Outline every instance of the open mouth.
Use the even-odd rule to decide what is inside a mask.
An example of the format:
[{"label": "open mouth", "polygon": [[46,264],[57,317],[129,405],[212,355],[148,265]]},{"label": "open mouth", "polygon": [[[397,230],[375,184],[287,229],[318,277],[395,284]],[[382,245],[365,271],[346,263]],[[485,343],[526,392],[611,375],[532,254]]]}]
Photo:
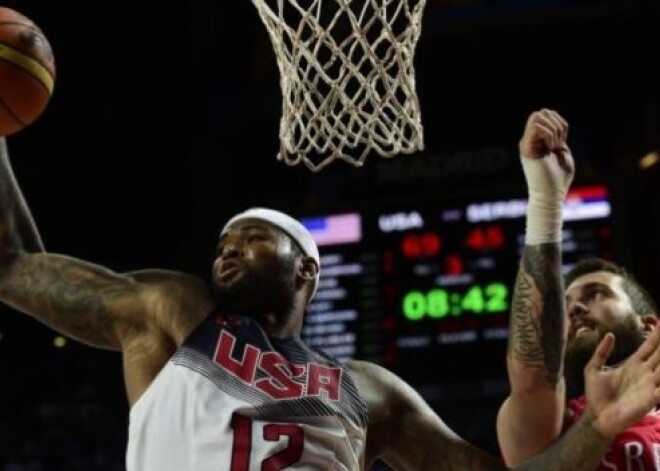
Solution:
[{"label": "open mouth", "polygon": [[217,273],[217,280],[223,283],[231,281],[240,271],[241,267],[240,263],[232,261],[227,261],[221,265]]},{"label": "open mouth", "polygon": [[240,271],[239,267],[235,266],[231,267],[229,267],[223,268],[220,272],[218,277],[221,282],[231,281],[230,280]]},{"label": "open mouth", "polygon": [[572,329],[573,333],[573,337],[576,338],[581,336],[588,335],[596,331],[596,327],[595,323],[589,321],[584,319],[582,319],[574,325]]},{"label": "open mouth", "polygon": [[577,337],[593,332],[595,329],[592,327],[583,325],[583,326],[578,327],[575,331],[574,336]]}]

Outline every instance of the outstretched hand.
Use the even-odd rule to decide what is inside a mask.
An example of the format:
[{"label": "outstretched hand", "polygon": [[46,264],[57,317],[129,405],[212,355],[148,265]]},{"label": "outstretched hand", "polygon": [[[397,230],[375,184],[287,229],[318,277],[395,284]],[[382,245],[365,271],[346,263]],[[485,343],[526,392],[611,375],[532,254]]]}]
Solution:
[{"label": "outstretched hand", "polygon": [[611,438],[640,420],[660,402],[660,327],[656,326],[651,334],[633,355],[617,367],[606,367],[605,362],[612,352],[615,341],[614,335],[609,333],[602,339],[584,370],[585,379],[587,411],[593,415],[595,428],[606,437]]}]

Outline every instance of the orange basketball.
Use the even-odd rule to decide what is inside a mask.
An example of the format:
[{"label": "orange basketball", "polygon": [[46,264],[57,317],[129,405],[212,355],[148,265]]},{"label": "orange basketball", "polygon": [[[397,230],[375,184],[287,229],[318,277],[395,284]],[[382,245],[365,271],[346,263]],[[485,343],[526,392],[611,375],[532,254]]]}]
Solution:
[{"label": "orange basketball", "polygon": [[16,133],[37,119],[45,109],[53,93],[55,77],[55,61],[50,44],[40,28],[24,15],[9,8],[0,7],[0,136],[6,136]]}]

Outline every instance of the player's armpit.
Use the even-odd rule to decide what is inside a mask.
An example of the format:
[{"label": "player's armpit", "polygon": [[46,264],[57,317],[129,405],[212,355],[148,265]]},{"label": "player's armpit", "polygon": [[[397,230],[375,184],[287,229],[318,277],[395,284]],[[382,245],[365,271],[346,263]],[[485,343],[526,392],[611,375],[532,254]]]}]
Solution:
[{"label": "player's armpit", "polygon": [[150,298],[159,302],[158,308],[153,307],[149,309],[154,326],[172,340],[178,347],[190,333],[215,306],[215,298],[208,283],[198,277],[182,272],[160,269],[144,269],[125,273],[125,274],[148,290]]}]

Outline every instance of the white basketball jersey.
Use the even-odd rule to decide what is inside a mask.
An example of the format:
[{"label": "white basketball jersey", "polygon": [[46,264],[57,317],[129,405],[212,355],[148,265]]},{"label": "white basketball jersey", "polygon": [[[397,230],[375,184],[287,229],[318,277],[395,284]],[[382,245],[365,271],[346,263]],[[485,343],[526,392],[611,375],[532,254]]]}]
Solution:
[{"label": "white basketball jersey", "polygon": [[349,373],[342,365],[311,349],[298,339],[279,340],[268,337],[256,322],[248,318],[211,313],[178,350],[131,410],[127,456],[127,471],[274,471],[287,469],[308,470],[361,470],[366,435],[367,415],[365,406]]}]

